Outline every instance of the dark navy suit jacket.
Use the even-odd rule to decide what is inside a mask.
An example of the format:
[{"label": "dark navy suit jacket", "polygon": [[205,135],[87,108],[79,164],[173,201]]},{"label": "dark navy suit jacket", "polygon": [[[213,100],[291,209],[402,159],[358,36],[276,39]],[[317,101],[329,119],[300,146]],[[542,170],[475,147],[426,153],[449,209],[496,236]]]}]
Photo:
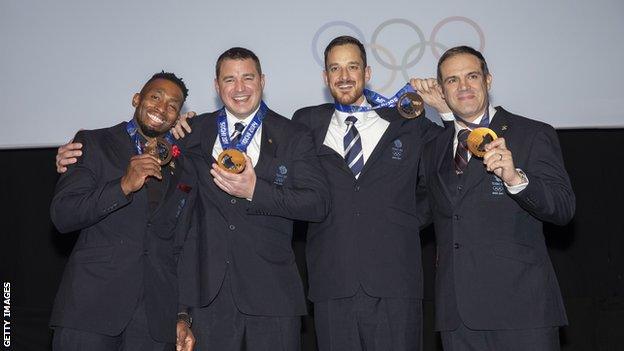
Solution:
[{"label": "dark navy suit jacket", "polygon": [[[174,174],[164,177],[163,193],[158,206],[153,212],[149,211],[146,186],[127,197],[122,193],[120,181],[135,151],[125,128],[125,122],[109,128],[79,132],[74,140],[83,144],[83,156],[60,177],[51,206],[51,218],[60,232],[81,231],[67,264],[56,298],[51,318],[50,325],[79,329],[112,336],[120,334],[132,317],[139,300],[143,297],[151,336],[160,342],[175,342],[176,315],[178,307],[178,292],[176,266],[190,220],[189,208],[193,206],[194,174],[183,155],[175,160]],[[170,172],[170,167],[164,166],[162,172]]]},{"label": "dark navy suit jacket", "polygon": [[435,286],[436,326],[437,330],[454,330],[461,322],[473,329],[486,330],[532,328],[565,325],[567,320],[555,273],[548,255],[542,228],[543,221],[562,225],[571,220],[575,207],[575,198],[564,166],[556,131],[549,125],[512,114],[499,107],[489,127],[505,139],[507,147],[512,153],[515,166],[523,170],[529,178],[529,185],[515,196],[507,192],[501,180],[485,169],[481,159],[472,156],[462,177],[456,177],[453,166],[453,150],[454,128],[450,126],[425,148],[424,165],[427,191],[434,222],[437,246],[437,270]]},{"label": "dark navy suit jacket", "polygon": [[309,297],[314,301],[353,296],[361,286],[369,295],[380,297],[422,298],[422,268],[419,230],[427,221],[421,206],[426,203],[423,192],[419,190],[419,166],[424,144],[442,130],[424,117],[408,120],[401,117],[395,109],[381,109],[376,112],[390,124],[366,162],[357,181],[342,156],[323,144],[334,110],[334,104],[324,104],[318,106],[303,108],[295,113],[293,119],[306,125],[313,131],[318,158],[328,179],[333,210],[323,222],[309,224],[306,249],[310,290]]},{"label": "dark navy suit jacket", "polygon": [[243,313],[266,316],[291,316],[306,314],[305,298],[292,247],[293,220],[322,221],[329,211],[328,184],[316,157],[312,136],[305,126],[291,121],[269,110],[262,123],[262,134],[259,160],[254,168],[257,179],[252,201],[231,196],[218,188],[209,172],[213,163],[212,151],[217,135],[217,112],[200,115],[192,119],[193,132],[185,140],[185,150],[196,166],[199,185],[199,200],[196,208],[195,245],[185,248],[184,263],[181,268],[187,276],[183,285],[183,302],[192,306],[206,306],[217,296],[227,272],[230,280],[234,302]]}]

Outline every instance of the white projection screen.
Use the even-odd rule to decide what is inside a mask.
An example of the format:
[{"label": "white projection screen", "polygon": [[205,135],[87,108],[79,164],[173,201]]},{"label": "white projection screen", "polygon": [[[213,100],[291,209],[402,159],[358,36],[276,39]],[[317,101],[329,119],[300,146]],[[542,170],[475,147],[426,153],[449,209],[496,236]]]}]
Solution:
[{"label": "white projection screen", "polygon": [[163,70],[175,72],[187,82],[191,93],[184,109],[205,112],[221,107],[213,85],[215,60],[220,53],[234,45],[252,49],[260,58],[266,78],[265,100],[270,107],[288,117],[299,107],[331,101],[322,80],[322,59],[324,46],[336,35],[350,34],[365,43],[373,73],[369,88],[390,96],[411,77],[434,77],[438,55],[451,46],[466,44],[482,50],[493,75],[492,102],[513,112],[549,123],[558,128],[605,128],[624,127],[624,116],[620,110],[624,103],[624,2],[620,0],[573,1],[557,0],[492,1],[474,0],[469,2],[397,0],[387,1],[264,1],[64,0],[60,1],[0,0],[0,103],[1,109],[0,148],[48,147],[66,143],[78,130],[106,127],[132,117],[131,97],[153,73]]}]

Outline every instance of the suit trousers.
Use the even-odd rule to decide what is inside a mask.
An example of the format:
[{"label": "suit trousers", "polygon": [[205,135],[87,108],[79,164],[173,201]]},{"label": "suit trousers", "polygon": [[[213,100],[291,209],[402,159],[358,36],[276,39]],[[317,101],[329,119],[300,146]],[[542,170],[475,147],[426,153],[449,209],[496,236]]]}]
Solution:
[{"label": "suit trousers", "polygon": [[462,323],[457,329],[452,331],[441,331],[441,337],[444,351],[498,351],[502,350],[509,351],[560,351],[559,338],[559,327],[549,327],[529,329],[509,330],[471,330]]},{"label": "suit trousers", "polygon": [[161,343],[154,340],[150,335],[143,300],[138,305],[136,310],[131,320],[122,333],[116,336],[110,336],[97,333],[69,328],[60,327],[56,327],[54,333],[52,351],[82,351],[86,350],[93,351],[171,351],[175,350],[175,345],[171,343]]},{"label": "suit trousers", "polygon": [[314,303],[315,323],[319,351],[418,351],[422,349],[422,299],[371,297],[361,287],[355,296],[344,298],[326,300]]},{"label": "suit trousers", "polygon": [[237,307],[232,294],[229,272],[227,272],[220,290],[215,298],[208,306],[192,309],[193,324],[192,329],[196,339],[196,345],[193,351],[210,351],[214,350],[225,351],[299,351],[301,347],[300,335],[301,331],[301,316],[259,316],[244,314]]}]

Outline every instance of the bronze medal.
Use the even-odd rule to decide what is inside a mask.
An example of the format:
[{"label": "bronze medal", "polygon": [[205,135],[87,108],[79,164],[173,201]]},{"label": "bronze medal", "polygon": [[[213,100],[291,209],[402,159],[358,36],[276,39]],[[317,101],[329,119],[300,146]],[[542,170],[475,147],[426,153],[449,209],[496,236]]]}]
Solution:
[{"label": "bronze medal", "polygon": [[171,161],[172,157],[172,148],[171,144],[161,137],[155,138],[149,138],[144,147],[144,152],[149,154],[159,159],[161,163],[161,166],[167,165]]},{"label": "bronze medal", "polygon": [[227,149],[220,153],[217,160],[217,164],[223,169],[229,172],[234,173],[240,173],[244,170],[245,166],[245,158],[244,153],[236,149]]},{"label": "bronze medal", "polygon": [[493,130],[484,127],[480,127],[475,129],[471,131],[467,138],[467,146],[471,153],[477,157],[482,158],[486,152],[485,146],[498,138],[496,134]]},{"label": "bronze medal", "polygon": [[409,119],[413,119],[420,116],[424,110],[424,102],[421,96],[414,92],[407,92],[401,96],[397,102],[397,108],[402,117]]}]

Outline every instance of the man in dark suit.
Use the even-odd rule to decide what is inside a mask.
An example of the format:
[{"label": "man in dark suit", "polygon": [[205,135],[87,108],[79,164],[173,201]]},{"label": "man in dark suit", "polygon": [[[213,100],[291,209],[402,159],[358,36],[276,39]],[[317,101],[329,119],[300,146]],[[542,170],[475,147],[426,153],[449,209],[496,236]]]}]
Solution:
[{"label": "man in dark suit", "polygon": [[306,125],[313,130],[317,155],[328,178],[333,209],[325,221],[309,224],[306,247],[309,282],[309,297],[314,303],[316,333],[320,350],[420,350],[422,342],[422,269],[419,229],[426,219],[419,210],[423,194],[418,194],[420,156],[425,143],[441,130],[425,117],[410,120],[402,118],[394,108],[371,109],[362,91],[371,74],[363,45],[355,38],[344,36],[333,39],[325,50],[325,81],[336,103],[303,108],[295,113],[293,119]]},{"label": "man in dark suit", "polygon": [[155,74],[131,100],[135,110],[132,120],[108,128],[79,132],[74,139],[84,145],[85,154],[60,177],[51,206],[51,218],[60,232],[81,231],[67,265],[55,302],[50,323],[54,330],[53,350],[171,350],[176,342],[176,327],[180,340],[178,346],[190,351],[193,341],[184,322],[176,323],[178,304],[176,264],[190,220],[189,208],[193,200],[194,172],[175,146],[172,151],[174,158],[165,165],[149,151],[155,145],[154,154],[166,152],[163,139],[172,140],[167,131],[175,122],[188,92],[182,80],[170,73]]},{"label": "man in dark suit", "polygon": [[[252,51],[242,48],[232,48],[221,54],[216,64],[215,88],[225,106],[216,112],[199,115],[191,120],[193,131],[186,137],[184,150],[197,168],[199,190],[196,245],[185,252],[185,270],[187,278],[182,286],[184,300],[188,305],[201,307],[192,310],[194,332],[197,337],[197,350],[300,350],[300,316],[306,314],[305,296],[291,245],[293,220],[322,221],[329,211],[328,187],[315,153],[312,137],[307,128],[291,121],[268,109],[262,101],[264,78],[258,57]],[[230,173],[216,164],[220,154],[227,149],[237,149],[245,154],[245,167],[241,173]]]},{"label": "man in dark suit", "polygon": [[[440,330],[444,347],[446,351],[477,350],[559,350],[558,326],[565,325],[567,320],[556,277],[547,253],[541,223],[548,222],[563,225],[573,218],[575,199],[562,159],[560,147],[555,130],[549,125],[512,114],[500,107],[494,108],[490,105],[488,95],[492,80],[482,54],[470,47],[457,47],[447,51],[439,60],[437,81],[452,112],[447,118],[449,125],[443,133],[426,146],[423,157],[427,191],[434,222],[437,243],[436,306],[436,329]],[[500,137],[487,144],[482,158],[467,152],[466,138],[470,129],[487,126]]]}]

